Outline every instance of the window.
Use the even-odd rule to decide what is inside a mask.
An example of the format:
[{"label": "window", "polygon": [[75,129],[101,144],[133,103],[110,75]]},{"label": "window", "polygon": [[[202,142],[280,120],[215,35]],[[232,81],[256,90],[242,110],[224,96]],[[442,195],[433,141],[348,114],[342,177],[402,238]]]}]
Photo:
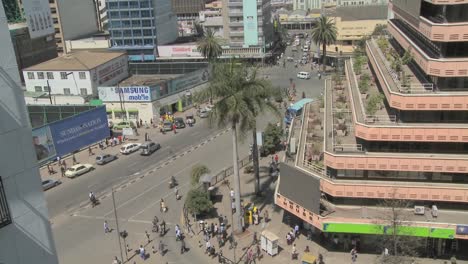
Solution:
[{"label": "window", "polygon": [[35,86],[35,92],[42,92],[42,87],[40,86]]},{"label": "window", "polygon": [[111,28],[120,28],[121,26],[121,21],[112,21],[110,22]]},{"label": "window", "polygon": [[86,73],[84,72],[79,72],[79,79],[86,79]]},{"label": "window", "polygon": [[48,80],[53,79],[54,79],[54,77],[53,72],[47,72],[47,79],[50,79]]},{"label": "window", "polygon": [[148,1],[141,1],[140,3],[140,7],[143,8],[148,8],[150,5]]},{"label": "window", "polygon": [[152,36],[152,30],[150,29],[144,29],[143,32],[143,36]]},{"label": "window", "polygon": [[130,39],[125,39],[124,41],[124,45],[129,46],[133,45],[132,44],[132,40]]},{"label": "window", "polygon": [[80,88],[80,93],[82,96],[86,96],[87,94],[87,89],[85,88]]},{"label": "window", "polygon": [[39,72],[37,73],[38,79],[44,79],[44,72]]},{"label": "window", "polygon": [[7,202],[6,196],[2,181],[2,179],[0,176],[0,228],[5,226],[11,224],[11,217],[9,209]]},{"label": "window", "polygon": [[70,88],[63,88],[64,94],[66,95],[70,95],[71,93]]},{"label": "window", "polygon": [[132,37],[131,30],[124,30],[123,32],[123,36],[126,37]]},{"label": "window", "polygon": [[151,39],[144,39],[144,45],[153,45],[153,40]]},{"label": "window", "polygon": [[134,45],[139,46],[143,45],[142,44],[142,40],[140,39],[134,39]]},{"label": "window", "polygon": [[65,72],[60,72],[61,79],[63,80],[67,79],[67,73]]},{"label": "window", "polygon": [[130,8],[134,9],[137,8],[138,8],[138,1],[133,1],[131,2],[130,3]]},{"label": "window", "polygon": [[44,86],[43,89],[44,92],[49,92],[49,90],[48,86]]},{"label": "window", "polygon": [[151,27],[151,20],[142,20],[142,26],[145,27]]},{"label": "window", "polygon": [[126,28],[130,27],[130,21],[126,20],[125,20],[123,21],[122,22],[122,27]]},{"label": "window", "polygon": [[139,11],[131,11],[130,14],[131,17],[134,18],[139,18],[140,16]]},{"label": "window", "polygon": [[141,17],[150,17],[150,12],[147,10],[142,10],[141,13]]},{"label": "window", "polygon": [[135,37],[142,36],[141,30],[133,30],[133,36]]},{"label": "window", "polygon": [[34,74],[34,72],[28,72],[27,75],[28,75],[28,79],[31,79],[29,80],[34,79],[35,79]]},{"label": "window", "polygon": [[141,25],[141,21],[139,20],[132,20],[131,24],[132,22],[132,27],[140,27]]}]

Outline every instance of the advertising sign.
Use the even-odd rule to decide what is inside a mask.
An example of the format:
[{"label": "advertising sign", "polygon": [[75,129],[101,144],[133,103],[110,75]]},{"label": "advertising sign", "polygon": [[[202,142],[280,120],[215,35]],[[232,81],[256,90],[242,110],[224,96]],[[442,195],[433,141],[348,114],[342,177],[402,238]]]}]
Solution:
[{"label": "advertising sign", "polygon": [[247,46],[254,45],[258,45],[258,29],[257,6],[257,1],[247,0],[243,0],[243,9],[244,31],[244,44]]},{"label": "advertising sign", "polygon": [[56,33],[55,32],[48,0],[28,0],[22,2],[26,19],[28,26],[31,39],[41,37],[48,35]]},{"label": "advertising sign", "polygon": [[105,102],[117,102],[121,101],[130,102],[150,102],[152,99],[152,89],[148,86],[132,86],[128,87],[98,87],[98,91],[99,99]]},{"label": "advertising sign", "polygon": [[457,225],[456,228],[456,234],[459,235],[468,235],[468,225]]},{"label": "advertising sign", "polygon": [[84,147],[95,143],[109,137],[110,131],[108,125],[108,121],[105,107],[103,106],[82,113],[72,117],[55,122],[49,125],[57,155],[62,156]]},{"label": "advertising sign", "polygon": [[40,162],[47,160],[56,156],[56,152],[51,132],[49,126],[44,126],[33,130],[32,133],[32,139],[35,150],[37,161]]},{"label": "advertising sign", "polygon": [[198,50],[196,45],[179,45],[175,46],[158,46],[158,51],[159,57],[203,57],[202,55]]}]

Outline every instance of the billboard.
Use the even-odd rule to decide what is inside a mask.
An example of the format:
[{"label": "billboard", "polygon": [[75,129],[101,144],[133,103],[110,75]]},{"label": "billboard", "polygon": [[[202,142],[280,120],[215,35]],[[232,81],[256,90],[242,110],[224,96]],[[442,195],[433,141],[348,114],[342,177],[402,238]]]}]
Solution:
[{"label": "billboard", "polygon": [[106,110],[104,106],[102,106],[59,121],[55,122],[43,127],[37,128],[32,131],[33,138],[32,138],[35,149],[37,159],[39,163],[49,160],[58,156],[63,156],[73,152],[82,148],[100,141],[108,137],[110,132],[108,125]]},{"label": "billboard", "polygon": [[48,35],[54,34],[55,32],[48,0],[28,0],[22,2],[25,15],[27,22],[30,35],[31,38],[35,38],[42,37]]},{"label": "billboard", "polygon": [[130,86],[128,87],[98,87],[99,99],[105,102],[117,102],[121,101],[130,102],[148,102],[152,101],[152,93],[155,93],[155,89],[148,86]]},{"label": "billboard", "polygon": [[244,32],[244,45],[248,46],[253,45],[258,45],[258,29],[257,6],[257,1],[247,0],[243,0],[243,10]]},{"label": "billboard", "polygon": [[203,58],[202,54],[198,51],[197,46],[198,45],[178,45],[174,46],[170,45],[171,46],[159,46],[157,47],[158,51],[158,56],[161,57],[198,57]]}]

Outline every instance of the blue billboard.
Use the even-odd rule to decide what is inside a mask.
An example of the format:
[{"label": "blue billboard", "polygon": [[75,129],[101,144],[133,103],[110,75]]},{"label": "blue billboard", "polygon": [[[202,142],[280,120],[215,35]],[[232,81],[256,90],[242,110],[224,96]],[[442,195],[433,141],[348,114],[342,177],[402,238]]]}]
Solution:
[{"label": "blue billboard", "polygon": [[37,158],[40,163],[49,160],[58,156],[63,156],[109,137],[110,133],[105,106],[102,106],[79,114],[50,124],[33,130],[33,142],[35,149]]}]

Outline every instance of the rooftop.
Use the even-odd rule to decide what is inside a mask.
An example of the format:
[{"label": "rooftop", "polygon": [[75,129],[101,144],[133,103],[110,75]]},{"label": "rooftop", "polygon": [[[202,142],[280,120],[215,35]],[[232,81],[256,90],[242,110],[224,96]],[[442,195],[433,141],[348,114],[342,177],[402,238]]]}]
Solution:
[{"label": "rooftop", "polygon": [[133,75],[126,79],[125,79],[119,83],[119,86],[147,86],[156,84],[160,83],[165,80],[168,80],[173,79],[181,75],[174,74],[172,75]]},{"label": "rooftop", "polygon": [[94,51],[84,50],[82,51],[78,51],[62,56],[55,58],[33,66],[24,69],[24,71],[69,71],[90,70],[110,61],[126,54],[125,52],[117,51]]},{"label": "rooftop", "polygon": [[9,24],[8,25],[9,30],[14,30],[23,28],[27,28],[28,27],[27,23],[23,22],[19,23],[15,23]]},{"label": "rooftop", "polygon": [[336,16],[341,17],[343,21],[367,20],[382,20],[382,19],[386,20],[388,17],[388,5],[372,5],[368,6],[356,6],[336,7]]}]

